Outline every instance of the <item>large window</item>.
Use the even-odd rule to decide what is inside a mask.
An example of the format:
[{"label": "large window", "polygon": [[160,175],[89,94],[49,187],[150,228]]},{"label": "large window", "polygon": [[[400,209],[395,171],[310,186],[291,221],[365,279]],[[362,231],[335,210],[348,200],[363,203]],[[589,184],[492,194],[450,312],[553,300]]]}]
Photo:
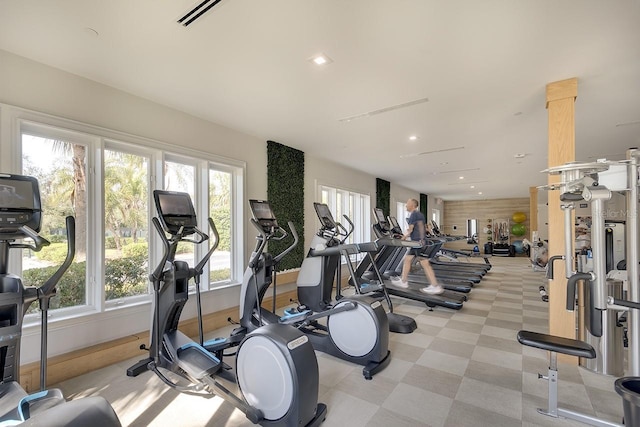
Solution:
[{"label": "large window", "polygon": [[407,228],[407,222],[406,220],[408,216],[408,213],[406,209],[406,203],[404,202],[397,202],[396,205],[396,218],[404,234]]},{"label": "large window", "polygon": [[232,174],[228,172],[219,170],[212,166],[209,171],[209,212],[219,235],[219,244],[210,261],[210,281],[214,284],[231,280],[232,256],[233,250],[232,229],[233,218],[232,211]]},{"label": "large window", "polygon": [[148,204],[149,196],[149,172],[150,162],[148,157],[113,149],[104,149],[104,255],[105,297],[107,301],[144,294],[148,294],[149,254],[148,222],[149,210]]},{"label": "large window", "polygon": [[[42,206],[44,213],[41,234],[52,243],[42,248],[39,252],[23,249],[23,280],[26,286],[42,286],[64,260],[67,253],[67,242],[65,216],[75,216],[75,243],[76,255],[69,271],[59,283],[56,295],[51,299],[50,308],[54,309],[86,305],[88,296],[87,281],[87,234],[88,204],[87,189],[89,184],[87,170],[87,147],[84,142],[70,139],[70,135],[55,134],[53,131],[50,136],[42,135],[37,128],[31,127],[22,132],[21,144],[22,156],[22,173],[36,177],[39,182]],[[33,304],[30,311],[36,311],[37,307]]]},{"label": "large window", "polygon": [[435,209],[432,209],[432,218],[431,218],[438,226],[442,225],[440,223],[440,219],[441,215],[440,211],[441,210],[433,208]]},{"label": "large window", "polygon": [[[178,155],[169,151],[170,147],[158,142],[117,134],[118,138],[113,138],[108,130],[85,127],[89,132],[19,120],[21,168],[14,172],[34,176],[39,180],[43,209],[43,223],[40,232],[52,243],[38,252],[24,250],[17,269],[22,275],[26,285],[40,286],[63,261],[67,249],[65,216],[73,215],[76,222],[76,255],[72,266],[59,283],[57,295],[51,301],[52,314],[102,310],[150,300],[149,271],[159,259],[162,249],[156,232],[150,225],[150,219],[157,214],[153,205],[152,192],[155,187],[186,192],[191,196],[198,215],[199,228],[205,233],[210,234],[207,218],[212,217],[220,236],[220,243],[203,275],[201,289],[205,291],[226,284],[240,281],[242,260],[241,243],[242,193],[243,163],[185,150]],[[208,251],[210,246],[182,242],[177,256],[193,265]]]},{"label": "large window", "polygon": [[342,215],[347,215],[354,225],[354,230],[347,243],[360,243],[370,241],[371,216],[369,195],[332,187],[321,185],[319,189],[320,191],[321,202],[328,205],[336,221],[341,223],[349,230],[349,225]]}]

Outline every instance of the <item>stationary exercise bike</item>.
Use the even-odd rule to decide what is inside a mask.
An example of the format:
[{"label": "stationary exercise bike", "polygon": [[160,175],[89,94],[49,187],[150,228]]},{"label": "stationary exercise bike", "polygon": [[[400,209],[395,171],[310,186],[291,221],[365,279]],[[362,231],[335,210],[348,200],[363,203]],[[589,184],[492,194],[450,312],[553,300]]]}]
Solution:
[{"label": "stationary exercise bike", "polygon": [[[0,386],[0,426],[71,426],[82,427],[87,425],[109,427],[121,426],[111,405],[103,397],[91,397],[67,402],[59,389],[46,389],[47,347],[47,317],[50,299],[55,295],[57,284],[72,262],[75,255],[75,222],[73,217],[66,218],[68,252],[65,261],[49,279],[39,287],[25,287],[20,277],[8,273],[8,261],[10,249],[27,249],[37,252],[51,243],[38,234],[41,226],[42,216],[40,193],[37,179],[28,176],[0,174],[0,367],[2,375]],[[31,304],[35,301],[39,303],[41,314],[41,342],[40,391],[29,395],[20,385],[20,352],[23,319]],[[31,239],[34,243],[28,243],[22,239]]]},{"label": "stationary exercise bike", "polygon": [[[221,396],[242,411],[250,421],[264,425],[291,426],[317,426],[326,418],[326,406],[318,403],[318,366],[313,348],[304,334],[289,326],[276,324],[258,328],[250,334],[236,335],[232,339],[218,338],[204,343],[200,327],[200,342],[195,342],[178,330],[180,315],[189,297],[188,282],[193,278],[196,284],[198,319],[200,324],[202,318],[199,300],[199,282],[205,266],[218,244],[218,235],[211,217],[208,221],[213,237],[209,251],[195,267],[190,267],[185,261],[175,260],[178,243],[186,241],[201,245],[210,237],[198,229],[195,211],[190,196],[186,193],[154,190],[154,198],[159,216],[152,221],[164,245],[164,254],[158,266],[150,276],[154,289],[153,318],[150,347],[141,347],[149,352],[150,357],[142,360],[127,370],[127,376],[135,376],[150,369],[167,385],[180,391],[200,392],[206,390]],[[223,350],[237,345],[235,374],[223,361]],[[171,380],[162,370],[170,370],[192,384],[186,387]],[[242,396],[237,396],[220,383],[219,379],[238,384]]]},{"label": "stationary exercise bike", "polygon": [[[268,201],[250,200],[250,206],[254,217],[251,222],[258,231],[257,244],[244,277],[241,293],[242,298],[240,320],[242,328],[252,330],[264,324],[291,324],[306,334],[315,349],[363,366],[363,375],[367,380],[386,367],[390,361],[390,353],[388,349],[388,338],[389,328],[386,313],[380,302],[368,296],[358,295],[344,298],[336,304],[327,303],[307,292],[324,285],[332,287],[336,266],[343,252],[357,250],[356,245],[342,245],[320,248],[322,242],[314,240],[309,255],[303,262],[298,275],[298,295],[300,307],[286,310],[284,315],[280,316],[261,307],[262,300],[273,279],[273,273],[278,262],[298,244],[298,237],[293,223],[287,223],[294,238],[293,244],[275,257],[264,251],[268,241],[284,239],[289,234],[280,227]],[[326,325],[319,323],[319,319],[326,319]]]}]

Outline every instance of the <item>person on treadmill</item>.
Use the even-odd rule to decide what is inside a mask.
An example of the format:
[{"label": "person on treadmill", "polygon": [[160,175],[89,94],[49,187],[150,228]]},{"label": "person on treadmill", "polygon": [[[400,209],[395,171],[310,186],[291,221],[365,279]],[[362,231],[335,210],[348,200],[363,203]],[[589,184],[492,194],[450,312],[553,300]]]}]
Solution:
[{"label": "person on treadmill", "polygon": [[[420,291],[427,294],[435,295],[443,293],[444,290],[442,286],[438,284],[433,270],[427,258],[421,255],[421,248],[411,248],[404,257],[401,277],[396,276],[391,278],[391,281],[394,286],[401,288],[409,288],[408,275],[410,271],[413,260],[417,257],[421,265],[430,284],[429,286],[421,288]],[[406,209],[410,215],[407,220],[408,226],[407,231],[404,233],[403,238],[424,243],[426,232],[426,221],[424,216],[418,209],[419,202],[414,198],[407,200]]]}]

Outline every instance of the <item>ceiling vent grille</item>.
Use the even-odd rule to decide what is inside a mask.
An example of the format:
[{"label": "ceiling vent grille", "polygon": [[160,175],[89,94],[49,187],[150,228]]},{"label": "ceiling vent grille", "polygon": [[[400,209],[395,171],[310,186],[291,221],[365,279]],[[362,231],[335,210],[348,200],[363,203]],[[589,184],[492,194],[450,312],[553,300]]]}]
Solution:
[{"label": "ceiling vent grille", "polygon": [[190,25],[222,0],[204,0],[180,18],[177,22],[185,27]]},{"label": "ceiling vent grille", "polygon": [[465,148],[463,145],[459,147],[447,148],[443,149],[428,151],[421,152],[401,155],[399,157],[403,159],[433,154],[452,151],[461,150]]},{"label": "ceiling vent grille", "polygon": [[412,106],[428,102],[429,101],[428,97],[390,106],[375,110],[351,116],[339,119],[337,120],[340,122],[350,122],[354,120],[372,116]]}]

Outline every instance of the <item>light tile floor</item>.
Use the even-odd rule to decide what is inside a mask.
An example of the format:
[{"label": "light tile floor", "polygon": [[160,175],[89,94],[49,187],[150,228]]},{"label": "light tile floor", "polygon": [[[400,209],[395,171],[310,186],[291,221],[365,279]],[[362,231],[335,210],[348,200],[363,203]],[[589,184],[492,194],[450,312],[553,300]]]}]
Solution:
[{"label": "light tile floor", "polygon": [[[416,319],[419,328],[411,335],[391,334],[390,345],[392,360],[389,366],[370,381],[363,380],[361,367],[317,352],[320,371],[320,400],[328,405],[328,414],[324,426],[564,426],[582,425],[572,421],[550,418],[536,413],[536,407],[546,407],[547,382],[536,377],[538,372],[546,374],[548,364],[546,352],[517,344],[516,334],[521,328],[547,333],[547,304],[540,300],[538,286],[545,283],[544,274],[532,271],[525,258],[492,258],[494,267],[482,282],[472,290],[469,300],[460,311],[437,309],[430,311],[424,304],[394,298],[396,312],[410,315]],[[243,414],[218,397],[181,394],[165,386],[151,373],[147,372],[136,378],[127,378],[124,370],[138,359],[132,359],[58,384],[68,398],[102,395],[112,403],[123,424],[130,426],[239,426],[250,425]],[[561,405],[617,422],[622,420],[622,401],[613,389],[614,378],[596,374],[579,367],[561,363],[559,369],[559,392]],[[212,335],[221,336],[231,328]]]}]

